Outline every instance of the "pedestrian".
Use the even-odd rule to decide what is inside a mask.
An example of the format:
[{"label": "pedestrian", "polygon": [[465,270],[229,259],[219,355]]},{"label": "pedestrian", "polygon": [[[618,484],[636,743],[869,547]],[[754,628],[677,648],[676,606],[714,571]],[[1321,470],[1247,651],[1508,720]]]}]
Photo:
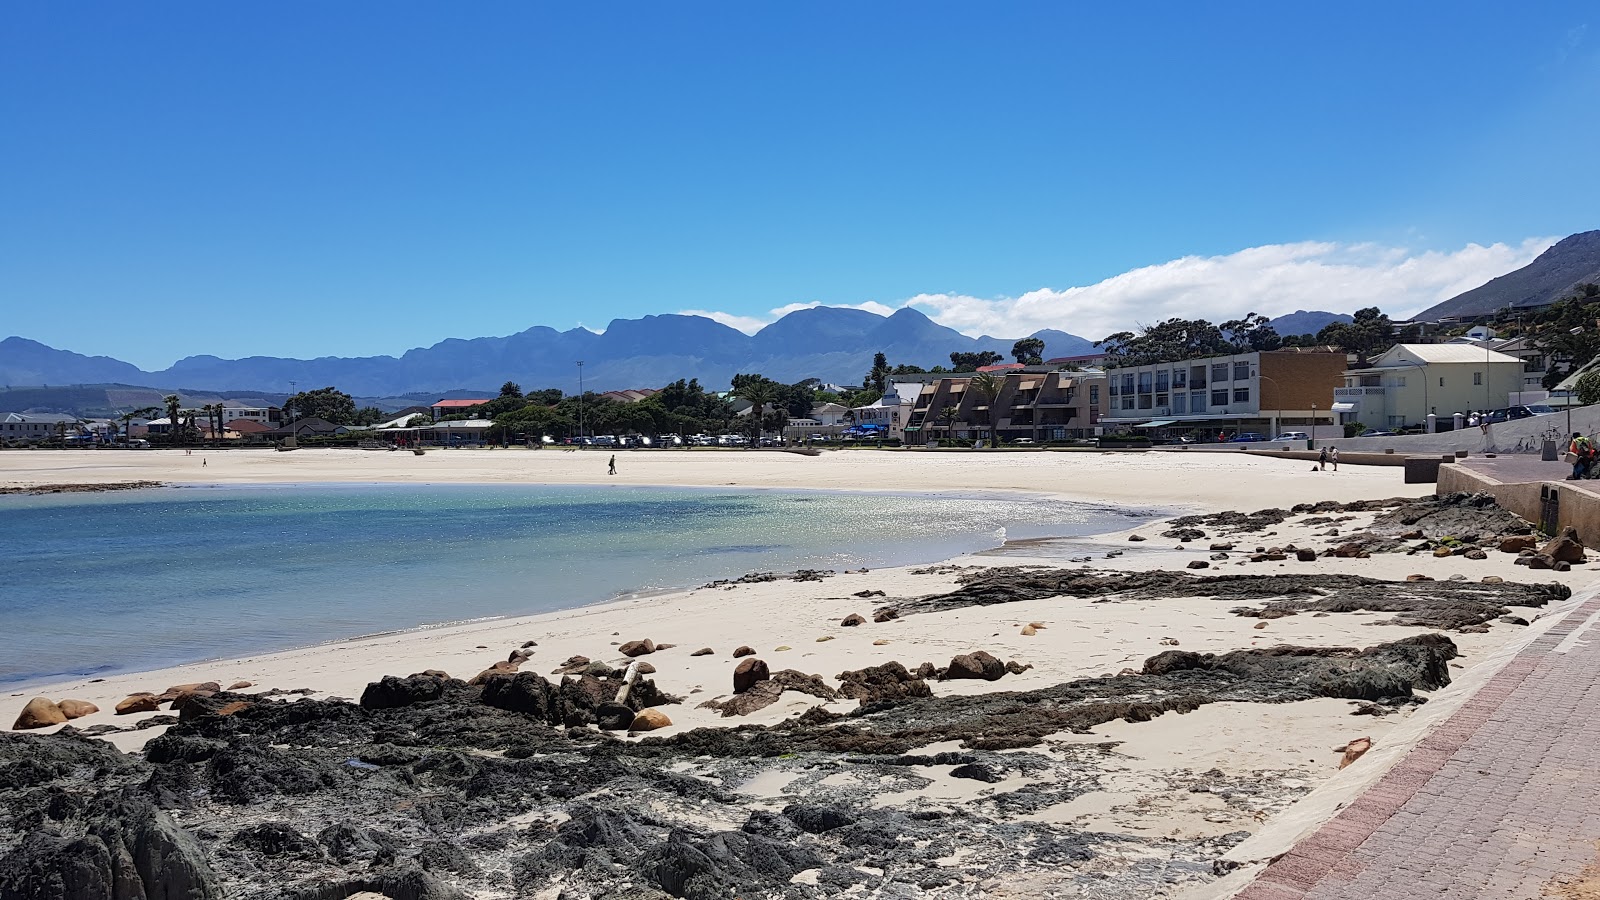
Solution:
[{"label": "pedestrian", "polygon": [[1572,473],[1568,476],[1567,480],[1578,480],[1584,478],[1587,473],[1593,451],[1592,442],[1580,432],[1573,432],[1567,452],[1567,461],[1573,465]]},{"label": "pedestrian", "polygon": [[1329,449],[1329,460],[1332,466],[1334,472],[1338,472],[1339,454],[1337,447],[1334,447]]},{"label": "pedestrian", "polygon": [[202,461],[202,467],[206,467],[208,463],[208,458],[203,458]]},{"label": "pedestrian", "polygon": [[608,474],[615,475],[617,472],[616,467],[615,456],[614,454],[610,457],[609,464],[609,470]]},{"label": "pedestrian", "polygon": [[1317,471],[1323,471],[1329,460],[1329,455],[1328,448],[1324,447],[1319,452],[1318,462]]}]

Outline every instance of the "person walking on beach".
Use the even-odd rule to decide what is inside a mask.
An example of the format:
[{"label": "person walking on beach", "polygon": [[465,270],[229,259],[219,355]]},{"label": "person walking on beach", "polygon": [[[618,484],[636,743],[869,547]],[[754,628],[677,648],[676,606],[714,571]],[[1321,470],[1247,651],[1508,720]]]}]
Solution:
[{"label": "person walking on beach", "polygon": [[1329,449],[1329,462],[1331,463],[1333,472],[1338,472],[1339,454],[1337,447],[1334,447]]},{"label": "person walking on beach", "polygon": [[1323,471],[1329,459],[1329,454],[1328,449],[1325,447],[1320,450],[1317,467],[1318,471]]},{"label": "person walking on beach", "polygon": [[609,470],[608,474],[615,475],[617,472],[616,467],[615,456],[614,454],[610,457],[609,464]]}]

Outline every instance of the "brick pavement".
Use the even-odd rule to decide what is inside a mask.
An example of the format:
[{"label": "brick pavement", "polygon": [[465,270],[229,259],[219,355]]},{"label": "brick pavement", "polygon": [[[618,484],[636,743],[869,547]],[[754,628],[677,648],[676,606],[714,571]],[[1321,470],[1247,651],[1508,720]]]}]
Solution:
[{"label": "brick pavement", "polygon": [[1395,764],[1386,775],[1330,821],[1266,868],[1257,880],[1234,896],[1238,900],[1413,900],[1430,896],[1461,900],[1530,900],[1600,897],[1600,882],[1592,868],[1600,845],[1600,598],[1599,594],[1578,606],[1527,646],[1452,715]]}]

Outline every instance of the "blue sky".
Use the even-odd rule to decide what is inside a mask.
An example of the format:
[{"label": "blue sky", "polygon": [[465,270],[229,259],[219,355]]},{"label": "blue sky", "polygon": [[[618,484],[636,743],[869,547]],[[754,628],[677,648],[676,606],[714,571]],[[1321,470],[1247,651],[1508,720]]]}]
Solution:
[{"label": "blue sky", "polygon": [[1176,308],[1223,316],[1222,306],[1349,308],[1375,299],[1400,311],[1523,264],[1553,239],[1597,226],[1600,55],[1587,4],[810,3],[573,4],[481,3],[11,4],[0,21],[0,331],[159,368],[184,355],[365,355],[546,324],[563,328],[652,313],[702,309],[747,329],[796,303],[897,307],[908,302],[966,331],[1011,334],[1049,325],[1093,337]]}]

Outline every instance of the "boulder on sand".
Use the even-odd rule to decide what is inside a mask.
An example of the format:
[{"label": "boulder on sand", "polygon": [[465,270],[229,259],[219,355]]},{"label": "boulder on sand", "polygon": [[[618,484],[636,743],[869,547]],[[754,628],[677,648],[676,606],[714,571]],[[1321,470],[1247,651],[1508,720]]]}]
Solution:
[{"label": "boulder on sand", "polygon": [[652,640],[646,639],[629,641],[621,645],[617,650],[623,655],[631,658],[654,653],[658,648]]},{"label": "boulder on sand", "polygon": [[158,702],[169,702],[177,699],[180,695],[192,693],[199,693],[203,695],[220,692],[222,689],[219,683],[213,682],[193,683],[172,686],[156,697]]},{"label": "boulder on sand", "polygon": [[692,657],[708,656],[714,653],[713,649],[709,647],[705,647],[688,654]]},{"label": "boulder on sand", "polygon": [[754,655],[756,651],[752,648],[748,646],[740,646],[733,651],[732,656],[735,658],[750,656]]},{"label": "boulder on sand", "polygon": [[841,621],[841,625],[845,627],[853,627],[865,624],[866,620],[858,614],[852,613]]},{"label": "boulder on sand", "polygon": [[673,723],[667,715],[656,709],[646,709],[639,712],[634,718],[630,726],[630,731],[649,731],[669,726]]},{"label": "boulder on sand", "polygon": [[157,711],[159,707],[156,695],[148,692],[142,692],[131,695],[118,703],[115,708],[115,715],[121,715]]},{"label": "boulder on sand", "polygon": [[931,691],[923,679],[910,672],[900,662],[892,661],[883,665],[842,672],[836,678],[841,684],[837,692],[842,696],[858,700],[864,705],[887,701],[898,701],[907,699],[931,697]]},{"label": "boulder on sand", "polygon": [[990,681],[996,681],[1003,677],[1006,672],[1006,667],[1000,660],[985,651],[979,651],[959,655],[953,658],[942,678],[949,680],[964,679],[980,679]]},{"label": "boulder on sand", "polygon": [[1585,548],[1575,528],[1571,526],[1563,528],[1561,534],[1549,542],[1539,551],[1540,555],[1547,556],[1557,562],[1577,563],[1585,561]]},{"label": "boulder on sand", "polygon": [[75,719],[98,712],[99,708],[94,704],[87,701],[68,698],[62,700],[56,705],[67,720]]},{"label": "boulder on sand", "polygon": [[1520,535],[1505,538],[1499,543],[1498,548],[1501,552],[1512,553],[1518,553],[1524,550],[1533,550],[1537,548],[1537,539],[1532,535]]},{"label": "boulder on sand", "polygon": [[763,661],[757,658],[746,658],[736,668],[733,675],[733,687],[734,693],[743,693],[759,682],[771,679],[768,665]]},{"label": "boulder on sand", "polygon": [[68,719],[56,703],[44,697],[35,697],[26,704],[13,725],[13,730],[24,730],[42,728],[65,723]]}]

